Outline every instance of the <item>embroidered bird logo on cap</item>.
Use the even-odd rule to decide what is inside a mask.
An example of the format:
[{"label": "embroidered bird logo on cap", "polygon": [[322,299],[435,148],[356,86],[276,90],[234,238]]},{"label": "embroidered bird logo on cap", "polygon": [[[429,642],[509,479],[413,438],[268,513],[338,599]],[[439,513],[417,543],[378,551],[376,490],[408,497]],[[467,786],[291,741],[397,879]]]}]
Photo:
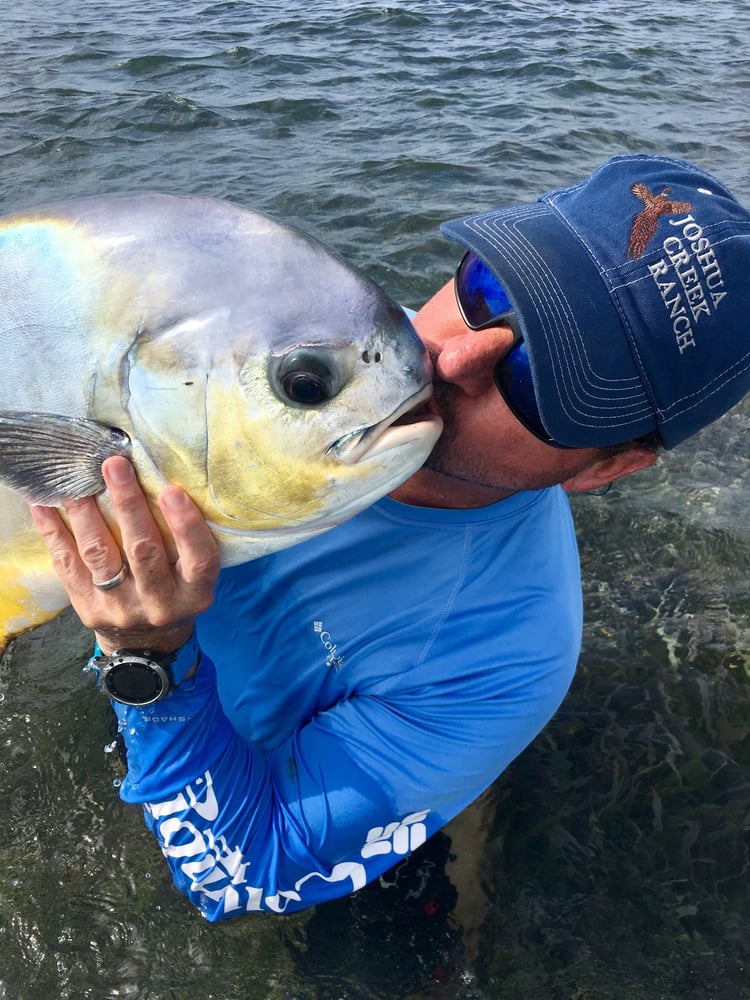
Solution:
[{"label": "embroidered bird logo on cap", "polygon": [[660,217],[667,215],[673,215],[690,211],[693,207],[691,203],[680,201],[673,201],[668,198],[669,188],[665,187],[660,194],[654,195],[645,183],[637,182],[632,185],[631,190],[643,203],[644,207],[634,218],[630,232],[627,256],[633,260],[638,260],[646,250],[648,244],[657,231]]}]

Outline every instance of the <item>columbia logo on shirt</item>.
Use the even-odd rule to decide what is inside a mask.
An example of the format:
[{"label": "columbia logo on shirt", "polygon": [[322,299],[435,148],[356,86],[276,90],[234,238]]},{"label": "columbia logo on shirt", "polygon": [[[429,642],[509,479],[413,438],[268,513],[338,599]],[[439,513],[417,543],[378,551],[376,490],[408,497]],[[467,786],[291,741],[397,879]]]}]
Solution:
[{"label": "columbia logo on shirt", "polygon": [[323,621],[314,621],[313,626],[314,632],[318,635],[327,655],[325,661],[326,666],[337,671],[343,667],[344,663],[344,656],[338,654],[338,649],[329,632],[324,629]]}]

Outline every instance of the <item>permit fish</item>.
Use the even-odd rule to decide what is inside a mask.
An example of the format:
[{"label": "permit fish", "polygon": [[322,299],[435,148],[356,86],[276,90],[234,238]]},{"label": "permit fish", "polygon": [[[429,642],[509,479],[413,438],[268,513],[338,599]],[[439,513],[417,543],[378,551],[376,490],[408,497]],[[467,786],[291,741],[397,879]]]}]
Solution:
[{"label": "permit fish", "polygon": [[404,481],[423,464],[441,431],[441,421],[424,406],[431,393],[431,363],[408,318],[380,287],[311,236],[227,201],[152,193],[88,198],[0,218],[0,652],[12,637],[55,616],[69,603],[29,516],[29,503],[58,506],[70,499],[97,494],[105,518],[111,518],[100,467],[108,455],[128,454],[151,502],[167,482],[183,487],[200,507],[218,540],[223,566],[243,562],[302,541],[353,516]]}]

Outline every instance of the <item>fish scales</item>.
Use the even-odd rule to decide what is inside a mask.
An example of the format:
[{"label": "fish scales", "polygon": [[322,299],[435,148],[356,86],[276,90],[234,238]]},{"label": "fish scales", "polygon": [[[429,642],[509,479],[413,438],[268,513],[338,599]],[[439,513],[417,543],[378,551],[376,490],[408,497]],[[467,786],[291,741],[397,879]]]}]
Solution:
[{"label": "fish scales", "polygon": [[346,520],[404,481],[422,465],[440,434],[442,423],[423,406],[431,392],[431,362],[405,314],[377,285],[311,236],[229,202],[152,193],[92,198],[24,212],[0,220],[0,651],[13,636],[52,618],[68,603],[28,514],[29,502],[61,505],[73,496],[96,495],[105,518],[112,522],[100,468],[107,453],[129,453],[157,518],[156,498],[166,482],[184,487],[201,508],[216,535],[223,565],[250,560],[303,540]]}]

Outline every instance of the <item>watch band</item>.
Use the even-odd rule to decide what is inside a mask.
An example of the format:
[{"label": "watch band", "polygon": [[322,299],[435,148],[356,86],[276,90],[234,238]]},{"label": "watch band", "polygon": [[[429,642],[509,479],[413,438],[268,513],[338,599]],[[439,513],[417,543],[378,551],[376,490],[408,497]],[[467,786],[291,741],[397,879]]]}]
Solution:
[{"label": "watch band", "polygon": [[[170,656],[174,657],[167,662],[171,676],[171,682],[173,687],[179,686],[191,670],[196,667],[201,656],[201,651],[195,629],[189,639]],[[165,667],[164,660],[162,656],[157,654],[155,658]]]},{"label": "watch band", "polygon": [[89,661],[87,667],[95,671],[100,690],[114,700],[126,705],[146,706],[164,698],[185,679],[186,675],[198,665],[202,653],[194,631],[190,638],[174,652],[167,654],[157,653],[147,649],[117,649],[107,656],[103,655],[97,643],[95,654]]}]

